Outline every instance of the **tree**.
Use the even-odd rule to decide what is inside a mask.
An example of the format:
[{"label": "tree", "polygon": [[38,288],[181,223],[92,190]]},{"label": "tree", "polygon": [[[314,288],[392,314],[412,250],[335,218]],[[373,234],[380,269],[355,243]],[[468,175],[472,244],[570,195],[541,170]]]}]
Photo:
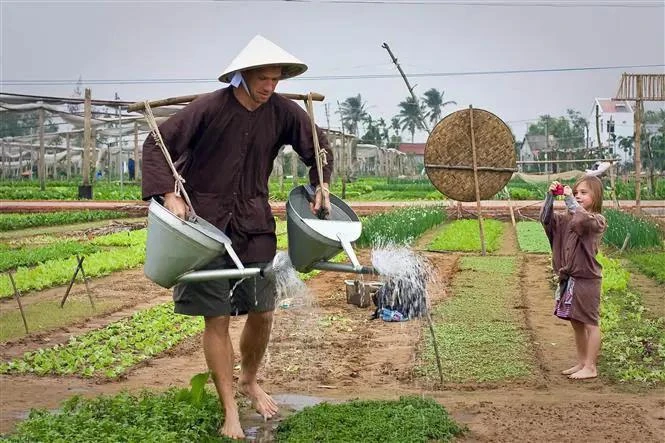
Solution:
[{"label": "tree", "polygon": [[349,132],[357,136],[359,135],[358,130],[358,124],[367,117],[366,107],[366,103],[362,101],[361,95],[359,94],[354,97],[348,97],[341,105],[341,115],[342,123]]},{"label": "tree", "polygon": [[426,115],[429,119],[430,123],[435,124],[441,119],[442,113],[442,108],[448,105],[453,104],[458,104],[454,101],[443,101],[444,91],[439,91],[435,88],[431,88],[424,93],[423,100],[425,104],[429,110]]},{"label": "tree", "polygon": [[398,115],[400,126],[402,130],[408,130],[411,134],[411,142],[413,142],[416,129],[424,129],[421,118],[421,115],[425,115],[425,105],[421,103],[416,103],[412,96],[408,96],[405,101],[400,102],[399,105],[400,111]]}]

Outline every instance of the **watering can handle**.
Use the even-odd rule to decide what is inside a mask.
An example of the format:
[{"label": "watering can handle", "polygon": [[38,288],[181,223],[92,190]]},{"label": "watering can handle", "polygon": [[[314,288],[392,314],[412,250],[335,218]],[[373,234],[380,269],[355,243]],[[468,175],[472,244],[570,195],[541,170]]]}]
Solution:
[{"label": "watering can handle", "polygon": [[[314,204],[316,199],[316,189],[312,184],[308,184],[304,185],[305,195],[309,203]],[[326,219],[328,213],[325,207],[321,206],[318,210],[316,214],[317,218],[322,219]]]}]

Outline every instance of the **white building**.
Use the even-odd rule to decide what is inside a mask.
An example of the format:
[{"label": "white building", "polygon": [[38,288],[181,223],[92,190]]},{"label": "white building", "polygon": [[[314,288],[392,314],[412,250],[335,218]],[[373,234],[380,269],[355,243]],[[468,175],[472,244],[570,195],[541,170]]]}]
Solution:
[{"label": "white building", "polygon": [[625,138],[634,136],[634,112],[632,107],[628,101],[599,98],[595,98],[594,103],[588,117],[589,125],[589,130],[590,146],[594,147],[598,147],[596,124],[596,107],[598,110],[598,124],[600,132],[600,140],[603,147],[607,149],[606,154],[618,156],[622,162],[632,161],[633,155],[618,147],[620,136]]}]

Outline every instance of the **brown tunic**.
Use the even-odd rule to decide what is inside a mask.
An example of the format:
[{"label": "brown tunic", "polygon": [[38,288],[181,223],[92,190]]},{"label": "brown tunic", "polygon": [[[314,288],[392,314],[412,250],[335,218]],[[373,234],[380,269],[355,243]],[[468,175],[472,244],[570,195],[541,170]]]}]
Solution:
[{"label": "brown tunic", "polygon": [[[226,232],[233,242],[233,247],[243,262],[268,262],[276,253],[275,224],[269,203],[268,180],[276,157],[281,146],[291,144],[306,165],[310,166],[309,177],[312,184],[318,184],[310,119],[306,112],[296,103],[275,93],[269,100],[254,111],[249,111],[238,102],[230,86],[201,96],[159,126],[161,134],[174,162],[186,181],[185,186],[197,214]],[[143,145],[143,171],[142,194],[144,199],[174,191],[174,178],[160,149],[150,135]],[[333,156],[324,133],[317,127],[321,149],[327,150],[327,164],[323,171],[324,181],[329,183],[333,164]]]},{"label": "brown tunic", "polygon": [[570,318],[585,323],[598,325],[602,275],[602,267],[596,259],[599,245],[606,227],[606,221],[602,215],[585,211],[582,207],[578,207],[574,215],[568,211],[555,213],[552,209],[552,199],[549,195],[541,211],[541,220],[552,248],[552,266],[560,281],[564,281],[571,277],[575,280],[573,301]]}]

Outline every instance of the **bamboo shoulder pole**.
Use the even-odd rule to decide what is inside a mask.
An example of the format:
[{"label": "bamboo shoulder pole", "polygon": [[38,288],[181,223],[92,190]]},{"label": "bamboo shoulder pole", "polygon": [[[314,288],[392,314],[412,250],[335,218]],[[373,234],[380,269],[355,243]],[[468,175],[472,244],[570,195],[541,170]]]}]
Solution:
[{"label": "bamboo shoulder pole", "polygon": [[[158,100],[150,101],[149,104],[151,108],[188,103],[205,94],[196,94],[194,95],[189,95],[172,97]],[[279,93],[284,97],[294,100],[302,100],[306,101],[311,94],[311,100],[318,101],[322,101],[326,98],[322,94],[311,92],[313,93],[307,94]],[[145,108],[145,102],[137,102],[129,105],[126,109],[130,112],[141,111]]]}]

